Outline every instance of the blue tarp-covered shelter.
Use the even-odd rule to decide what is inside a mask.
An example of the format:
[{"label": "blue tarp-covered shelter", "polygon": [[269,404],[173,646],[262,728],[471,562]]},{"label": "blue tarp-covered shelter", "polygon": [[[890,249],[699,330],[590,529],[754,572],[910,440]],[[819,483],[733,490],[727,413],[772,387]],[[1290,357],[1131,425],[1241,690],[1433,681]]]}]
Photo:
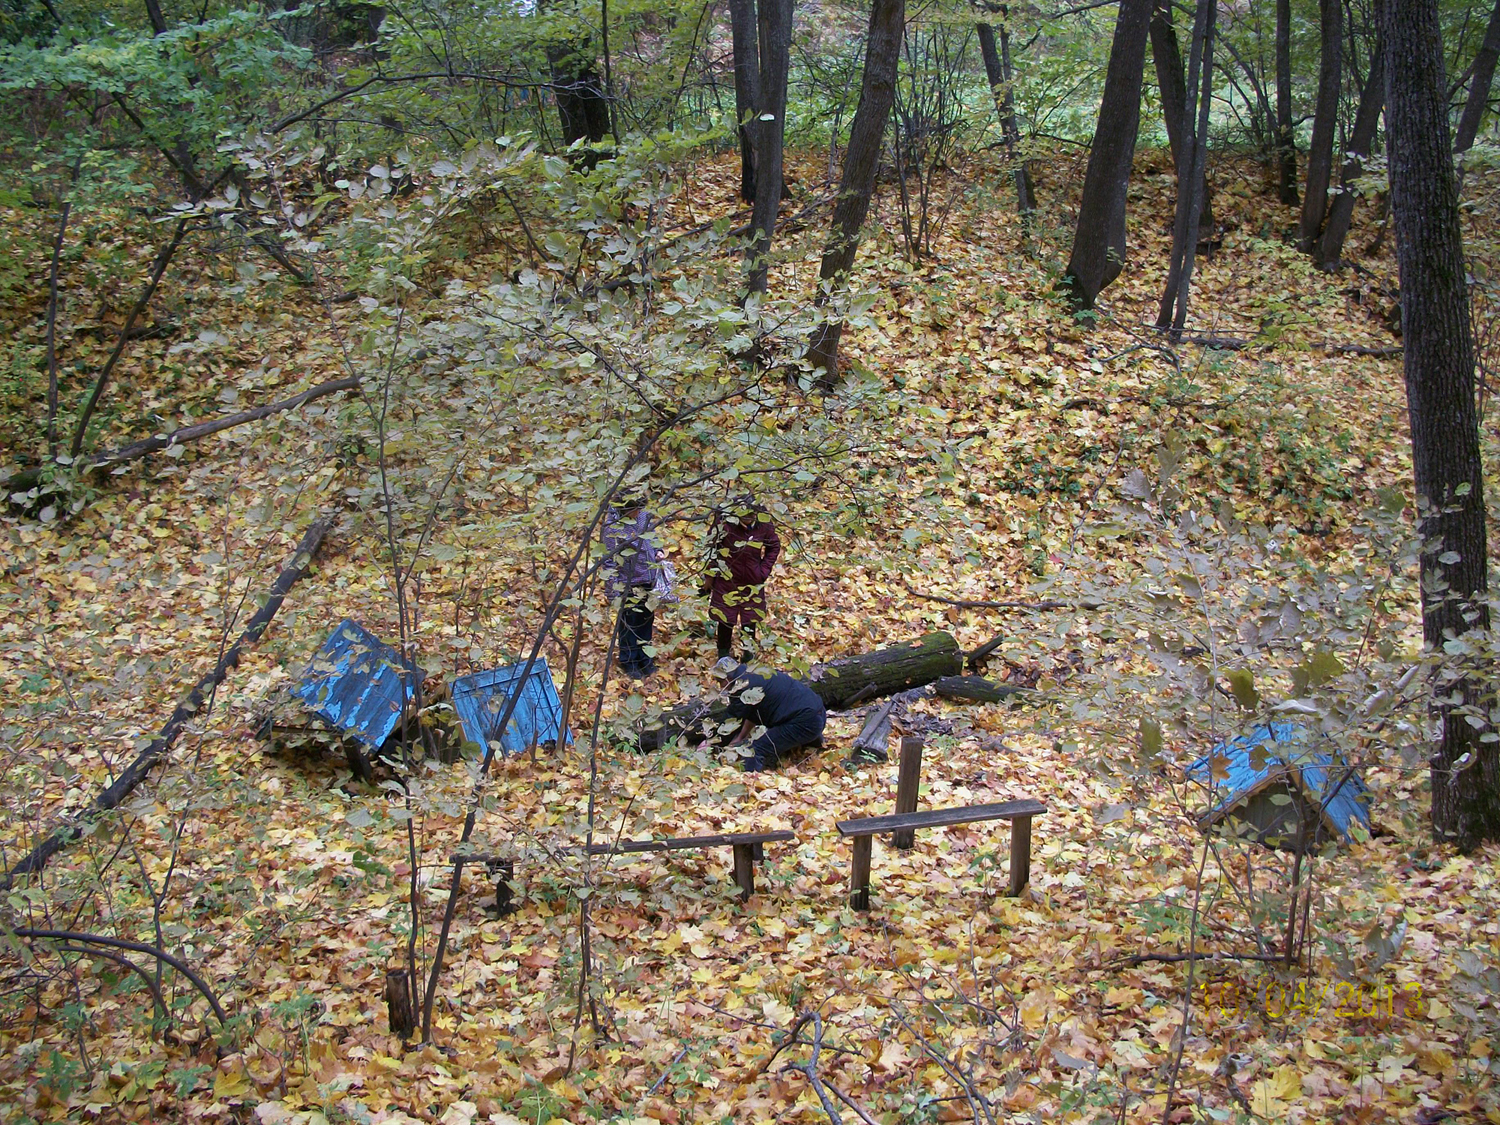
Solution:
[{"label": "blue tarp-covered shelter", "polygon": [[[504,756],[525,751],[533,746],[558,740],[562,717],[561,702],[546,661],[538,658],[523,682],[524,663],[472,674],[455,680],[452,685],[452,701],[467,740],[486,749],[491,741],[499,743]],[[519,684],[519,698],[503,733],[498,728],[512,694]],[[563,739],[571,742],[571,732],[564,732]]]},{"label": "blue tarp-covered shelter", "polygon": [[417,680],[421,671],[353,620],[345,619],[328,637],[308,667],[294,692],[311,710],[334,727],[352,735],[373,749],[378,749],[393,732],[415,696]]},{"label": "blue tarp-covered shelter", "polygon": [[1211,789],[1216,803],[1198,822],[1203,830],[1229,820],[1248,837],[1276,847],[1295,847],[1300,837],[1307,846],[1338,836],[1349,840],[1353,823],[1369,826],[1369,792],[1356,772],[1327,750],[1317,747],[1314,735],[1305,727],[1285,721],[1258,727],[1215,748],[1187,768],[1187,777]]}]

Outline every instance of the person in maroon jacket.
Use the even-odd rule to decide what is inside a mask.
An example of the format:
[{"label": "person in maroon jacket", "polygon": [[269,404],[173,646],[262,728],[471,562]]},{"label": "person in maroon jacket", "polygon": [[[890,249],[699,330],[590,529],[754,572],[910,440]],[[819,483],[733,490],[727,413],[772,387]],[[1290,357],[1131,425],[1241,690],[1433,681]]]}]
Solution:
[{"label": "person in maroon jacket", "polygon": [[740,625],[742,637],[753,637],[755,628],[765,617],[767,608],[764,587],[780,554],[781,543],[769,515],[746,495],[716,510],[714,522],[710,528],[708,560],[704,577],[704,591],[710,598],[711,616],[717,626],[717,649],[720,658],[731,655],[734,625]]}]

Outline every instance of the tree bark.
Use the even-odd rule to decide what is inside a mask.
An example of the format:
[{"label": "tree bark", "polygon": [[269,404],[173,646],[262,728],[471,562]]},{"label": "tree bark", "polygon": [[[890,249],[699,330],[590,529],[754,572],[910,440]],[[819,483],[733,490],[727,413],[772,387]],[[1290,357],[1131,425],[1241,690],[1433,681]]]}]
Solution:
[{"label": "tree bark", "polygon": [[1283,204],[1295,206],[1299,203],[1297,184],[1297,160],[1293,121],[1291,59],[1291,21],[1290,0],[1277,0],[1275,41],[1276,119],[1279,197]]},{"label": "tree bark", "polygon": [[[565,148],[581,140],[595,145],[610,133],[610,109],[608,99],[594,60],[592,44],[586,34],[573,39],[551,42],[546,49],[552,86],[558,110],[560,128]],[[580,162],[584,167],[593,168],[600,157],[600,153],[591,151],[582,155]]]},{"label": "tree bark", "polygon": [[[943,677],[962,674],[963,654],[952,634],[933,632],[914,643],[890,647],[832,662],[814,670],[808,684],[830,710],[846,710],[864,702],[928,684]],[[715,726],[724,721],[724,709],[711,699],[691,701],[662,713],[654,726],[640,731],[640,749],[652,751],[671,738],[679,737],[689,742],[698,742],[713,735]]]},{"label": "tree bark", "polygon": [[1035,192],[1029,164],[1020,153],[1020,131],[1015,111],[1013,75],[1010,58],[1009,43],[1008,4],[999,7],[1001,19],[998,47],[994,26],[983,22],[976,24],[987,80],[991,89],[1005,142],[1008,159],[1012,167],[1017,196],[1017,210],[1024,220],[1029,220],[1035,209]]},{"label": "tree bark", "polygon": [[755,0],[729,0],[734,71],[736,116],[741,156],[741,198],[747,203],[755,200],[755,162],[752,132],[760,103],[757,17]]},{"label": "tree bark", "polygon": [[266,602],[252,618],[239,639],[221,657],[212,670],[199,681],[156,736],[112,783],[97,795],[86,810],[74,821],[57,826],[25,857],[0,878],[0,891],[9,891],[19,876],[38,873],[50,858],[82,834],[82,826],[96,819],[101,813],[118,807],[168,752],[185,725],[200,712],[214,690],[238,663],[244,649],[258,642],[294,584],[305,573],[335,517],[332,513],[312,523],[274,582]]},{"label": "tree bark", "polygon": [[1488,102],[1497,62],[1500,57],[1500,0],[1497,0],[1487,28],[1486,34],[1475,59],[1467,98],[1454,141],[1455,154],[1462,154],[1472,146]]},{"label": "tree bark", "polygon": [[[1475,389],[1475,360],[1456,181],[1449,138],[1443,54],[1437,0],[1382,0],[1381,13],[1386,46],[1387,118],[1390,194],[1400,276],[1405,371],[1416,491],[1421,505],[1421,593],[1424,642],[1433,651],[1466,634],[1488,634],[1486,527]],[[1500,749],[1480,738],[1492,726],[1485,718],[1493,687],[1493,673],[1450,667],[1437,673],[1432,708],[1441,725],[1441,736],[1431,760],[1432,817],[1435,834],[1466,850],[1500,837]],[[1481,719],[1478,728],[1465,721],[1471,714]],[[1478,643],[1487,652],[1488,637]]]},{"label": "tree bark", "polygon": [[1064,284],[1078,309],[1092,308],[1100,291],[1121,273],[1126,251],[1126,201],[1139,122],[1141,90],[1149,21],[1153,0],[1120,0],[1111,53],[1085,180],[1072,250]]},{"label": "tree bark", "polygon": [[[833,209],[831,233],[822,257],[815,307],[825,307],[836,289],[845,285],[857,252],[861,232],[871,203],[882,144],[892,105],[904,23],[905,0],[872,0],[860,99],[853,121],[845,155],[840,190]],[[823,371],[819,384],[830,389],[837,377],[839,344],[843,322],[839,318],[825,316],[811,335],[807,357],[812,367]]]},{"label": "tree bark", "polygon": [[748,273],[747,293],[767,292],[769,260],[781,195],[784,138],[793,0],[760,0],[758,7],[760,104],[752,133],[755,141],[756,188],[750,243],[747,252]]},{"label": "tree bark", "polygon": [[[1192,128],[1191,111],[1187,94],[1188,82],[1184,74],[1172,13],[1170,0],[1156,0],[1149,27],[1151,46],[1173,167],[1179,171],[1182,158],[1182,142],[1185,128]],[[1205,178],[1201,184],[1202,200],[1201,225],[1213,230],[1212,205],[1207,183]]]},{"label": "tree bark", "polygon": [[1361,174],[1364,159],[1369,155],[1373,147],[1385,98],[1385,39],[1378,32],[1370,61],[1370,69],[1362,90],[1341,176],[1341,189],[1330,206],[1326,223],[1315,258],[1321,269],[1336,270],[1341,263],[1342,250],[1350,228],[1356,200],[1356,193],[1352,186]]},{"label": "tree bark", "polygon": [[1010,684],[997,683],[979,676],[965,675],[943,677],[933,682],[933,691],[941,697],[986,703],[1001,702],[1016,696],[1034,694],[1036,689]]},{"label": "tree bark", "polygon": [[[1205,189],[1206,162],[1213,76],[1212,56],[1217,0],[1198,0],[1191,48],[1187,89],[1194,93],[1185,98],[1181,155],[1178,164],[1178,192],[1170,266],[1157,321],[1157,328],[1171,327],[1174,341],[1179,340],[1184,327]],[[1192,121],[1196,109],[1198,121]]]},{"label": "tree bark", "polygon": [[1321,58],[1313,129],[1308,156],[1307,177],[1298,237],[1298,248],[1305,253],[1312,253],[1322,229],[1328,206],[1328,193],[1332,178],[1333,157],[1340,93],[1342,54],[1342,0],[1320,0]]}]

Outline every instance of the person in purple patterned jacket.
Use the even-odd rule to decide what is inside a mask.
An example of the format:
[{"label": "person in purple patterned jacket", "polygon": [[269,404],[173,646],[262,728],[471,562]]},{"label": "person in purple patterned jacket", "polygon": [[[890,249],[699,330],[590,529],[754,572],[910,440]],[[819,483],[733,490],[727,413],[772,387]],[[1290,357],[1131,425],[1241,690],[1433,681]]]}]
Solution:
[{"label": "person in purple patterned jacket", "polygon": [[631,678],[644,678],[656,671],[656,662],[650,651],[655,615],[648,602],[658,575],[662,554],[649,535],[654,522],[640,493],[618,496],[607,511],[603,522],[602,537],[606,558],[603,564],[606,594],[610,599],[623,598],[617,629],[618,658],[621,669]]}]

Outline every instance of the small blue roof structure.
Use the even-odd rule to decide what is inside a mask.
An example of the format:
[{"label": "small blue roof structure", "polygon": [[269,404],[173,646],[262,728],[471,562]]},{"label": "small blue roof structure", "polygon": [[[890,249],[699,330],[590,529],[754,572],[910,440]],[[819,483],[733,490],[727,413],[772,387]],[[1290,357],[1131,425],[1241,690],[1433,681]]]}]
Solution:
[{"label": "small blue roof structure", "polygon": [[[484,748],[492,741],[499,742],[503,756],[524,751],[534,745],[557,740],[562,719],[562,705],[546,661],[538,657],[532,664],[530,674],[520,683],[525,663],[472,674],[455,680],[452,685],[452,703],[459,717],[466,739]],[[519,684],[519,697],[503,734],[497,728],[512,695]],[[564,732],[565,741],[572,741],[571,732]]]},{"label": "small blue roof structure", "polygon": [[417,680],[423,673],[352,619],[345,619],[327,638],[293,691],[312,711],[336,728],[355,736],[371,748],[378,749],[391,734],[415,696]]},{"label": "small blue roof structure", "polygon": [[[1258,726],[1244,735],[1221,744],[1186,768],[1187,779],[1206,785],[1218,799],[1198,823],[1203,830],[1228,818],[1240,823],[1254,839],[1276,846],[1294,846],[1302,830],[1310,828],[1307,843],[1338,836],[1349,840],[1354,821],[1369,826],[1369,792],[1357,773],[1334,755],[1314,748],[1313,736],[1307,728],[1287,721]],[[1273,800],[1283,794],[1290,799]]]}]

